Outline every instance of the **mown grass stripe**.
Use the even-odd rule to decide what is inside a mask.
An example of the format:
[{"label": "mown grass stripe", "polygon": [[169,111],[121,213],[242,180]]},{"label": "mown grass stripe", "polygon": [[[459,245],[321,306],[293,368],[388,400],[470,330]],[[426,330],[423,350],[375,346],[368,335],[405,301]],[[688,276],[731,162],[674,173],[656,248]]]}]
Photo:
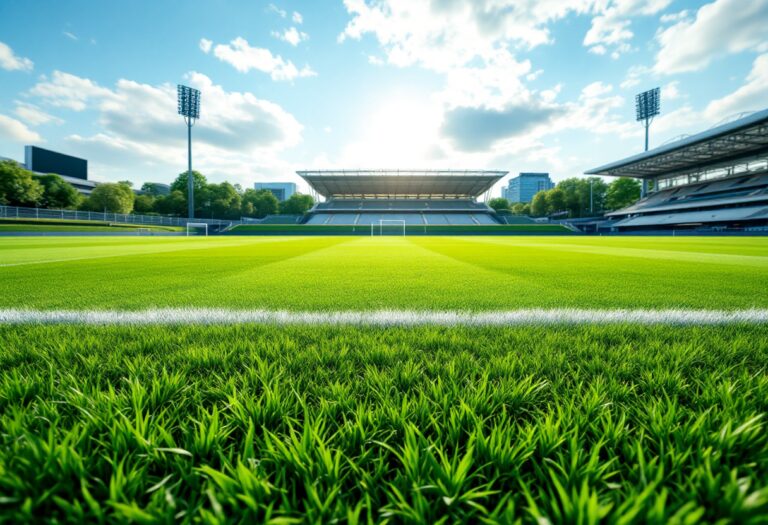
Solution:
[{"label": "mown grass stripe", "polygon": [[768,324],[768,309],[722,310],[676,309],[528,309],[483,312],[394,310],[320,312],[272,310],[244,310],[197,308],[166,308],[134,311],[116,310],[56,310],[0,309],[0,324],[73,324],[96,325],[155,325],[172,324],[195,325],[268,324],[283,325],[347,325],[388,327],[393,326],[498,326],[583,324],[588,325],[626,324],[649,325],[721,325],[745,323],[754,324]]}]

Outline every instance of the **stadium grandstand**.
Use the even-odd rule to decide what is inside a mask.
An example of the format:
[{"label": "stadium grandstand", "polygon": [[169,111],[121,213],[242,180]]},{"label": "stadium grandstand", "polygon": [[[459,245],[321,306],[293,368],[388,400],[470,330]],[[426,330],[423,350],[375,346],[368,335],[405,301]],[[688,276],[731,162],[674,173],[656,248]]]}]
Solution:
[{"label": "stadium grandstand", "polygon": [[677,229],[718,230],[731,228],[758,231],[768,231],[768,108],[703,132],[669,143],[643,153],[590,170],[585,174],[636,178],[648,181],[651,189],[646,196],[630,206],[607,214],[609,221],[601,226],[616,231],[631,231]]},{"label": "stadium grandstand", "polygon": [[315,197],[324,198],[310,210],[306,224],[315,225],[357,225],[366,226],[381,224],[381,221],[398,221],[405,225],[494,225],[500,223],[493,209],[477,199],[482,195],[486,195],[497,182],[506,175],[506,171],[429,170],[322,170],[297,172],[309,185]]}]

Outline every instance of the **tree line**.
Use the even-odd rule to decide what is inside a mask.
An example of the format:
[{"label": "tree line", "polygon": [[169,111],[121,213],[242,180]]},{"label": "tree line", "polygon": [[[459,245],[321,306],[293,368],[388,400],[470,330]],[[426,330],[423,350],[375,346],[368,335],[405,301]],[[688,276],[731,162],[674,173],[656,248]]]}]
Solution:
[{"label": "tree line", "polygon": [[[157,184],[145,183],[141,188],[141,193],[137,195],[130,181],[98,184],[87,198],[61,177],[55,174],[37,175],[13,161],[1,161],[0,166],[0,205],[67,209],[127,214],[132,213],[153,215],[186,216],[188,191],[187,186],[188,176],[186,172],[180,174],[171,185],[169,194],[165,194]],[[197,171],[192,171],[196,217],[235,220],[243,217],[262,218],[268,215],[281,214],[304,214],[315,204],[311,196],[297,193],[282,203],[268,190],[243,189],[240,185],[227,182],[209,184],[206,177]]]},{"label": "tree line", "polygon": [[574,177],[560,181],[554,188],[537,192],[530,203],[511,203],[504,198],[497,198],[489,200],[489,205],[497,211],[511,213],[517,215],[528,215],[536,217],[541,217],[557,215],[570,218],[575,218],[599,216],[606,212],[623,208],[631,204],[640,198],[640,182],[636,179],[620,177],[608,184],[598,177],[580,178]]}]

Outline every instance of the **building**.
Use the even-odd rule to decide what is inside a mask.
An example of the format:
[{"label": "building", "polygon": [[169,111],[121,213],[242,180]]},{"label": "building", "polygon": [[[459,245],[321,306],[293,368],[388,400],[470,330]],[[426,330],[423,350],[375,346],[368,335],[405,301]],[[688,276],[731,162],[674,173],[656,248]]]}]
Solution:
[{"label": "building", "polygon": [[549,173],[540,173],[522,172],[516,177],[509,180],[508,186],[502,189],[502,197],[513,203],[530,203],[537,192],[547,190],[554,188],[554,184],[550,178]]},{"label": "building", "polygon": [[326,171],[302,171],[296,172],[308,183],[315,198],[322,197],[325,202],[319,202],[309,211],[307,225],[357,225],[369,227],[373,224],[379,225],[384,221],[394,221],[398,224],[417,225],[468,225],[499,224],[494,211],[484,203],[476,201],[483,193],[487,196],[494,184],[506,175],[505,171],[433,170],[330,170]]},{"label": "building", "polygon": [[60,153],[35,146],[27,145],[25,149],[25,162],[19,164],[36,175],[56,174],[76,188],[78,192],[86,196],[90,194],[97,184],[88,180],[88,165],[87,160]]},{"label": "building", "polygon": [[296,193],[296,184],[291,182],[273,182],[260,183],[258,182],[253,185],[256,190],[267,190],[273,193],[280,202],[288,200],[292,195]]},{"label": "building", "polygon": [[731,122],[628,158],[613,162],[586,172],[590,175],[632,177],[648,182],[651,188],[648,194],[630,206],[607,214],[612,229],[620,231],[680,229],[718,230],[726,228],[753,229],[757,231],[768,231],[768,108]]}]

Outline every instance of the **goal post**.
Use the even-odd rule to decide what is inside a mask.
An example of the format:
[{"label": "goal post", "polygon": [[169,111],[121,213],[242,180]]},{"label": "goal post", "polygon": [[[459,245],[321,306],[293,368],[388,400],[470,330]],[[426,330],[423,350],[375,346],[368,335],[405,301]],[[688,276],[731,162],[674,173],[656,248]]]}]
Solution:
[{"label": "goal post", "polygon": [[[384,226],[389,225],[398,226],[397,231],[400,232],[399,226],[402,226],[402,236],[406,235],[406,220],[388,220],[380,219],[378,225],[379,228],[378,233],[380,236],[384,234]],[[375,236],[375,231],[376,223],[371,223],[371,236]]]},{"label": "goal post", "polygon": [[150,228],[146,228],[140,227],[141,228],[136,228],[137,235],[141,236],[142,235],[148,235],[151,233],[151,229]]},{"label": "goal post", "polygon": [[204,229],[205,234],[203,235],[208,236],[208,224],[206,223],[196,223],[188,222],[186,225],[186,235],[190,237],[190,232],[194,229]]}]

